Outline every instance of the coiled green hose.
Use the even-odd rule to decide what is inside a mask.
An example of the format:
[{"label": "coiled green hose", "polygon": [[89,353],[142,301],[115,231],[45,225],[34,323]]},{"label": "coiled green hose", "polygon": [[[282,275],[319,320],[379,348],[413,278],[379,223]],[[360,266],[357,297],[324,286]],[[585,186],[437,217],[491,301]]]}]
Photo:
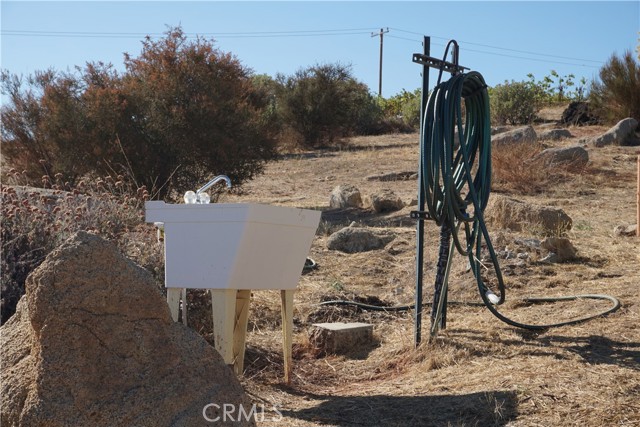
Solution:
[{"label": "coiled green hose", "polygon": [[[553,298],[528,298],[528,302],[548,302],[584,298],[609,300],[613,303],[607,310],[578,319],[541,325],[524,324],[508,318],[500,313],[495,307],[505,301],[505,287],[499,264],[483,216],[489,198],[491,183],[491,137],[489,100],[486,83],[478,71],[453,75],[448,81],[437,84],[428,100],[423,119],[420,152],[420,163],[426,210],[441,228],[441,244],[432,310],[432,336],[445,326],[448,277],[453,250],[448,248],[449,242],[448,233],[452,235],[454,245],[459,253],[468,257],[483,303],[494,315],[507,324],[521,328],[537,330],[577,323],[610,313],[618,309],[621,305],[616,298],[605,295],[581,295]],[[497,280],[497,294],[484,283],[480,273],[481,266],[480,262],[483,239],[486,245]],[[464,245],[460,237],[460,228],[464,236]]]},{"label": "coiled green hose", "polygon": [[[489,98],[486,84],[481,74],[477,72],[456,74],[447,81],[440,83],[442,71],[436,86],[428,99],[424,114],[420,146],[420,175],[423,180],[425,207],[430,217],[441,227],[439,256],[437,268],[431,318],[431,338],[446,325],[446,315],[448,280],[454,249],[468,258],[483,304],[500,320],[512,326],[532,330],[540,330],[578,323],[614,312],[621,306],[614,296],[593,294],[556,297],[536,297],[526,298],[521,301],[532,304],[582,299],[608,300],[612,304],[607,309],[587,316],[556,323],[534,325],[515,321],[501,314],[496,307],[505,301],[505,286],[498,259],[490,239],[483,215],[489,199],[491,183],[491,138]],[[483,240],[486,244],[497,281],[497,294],[485,284],[481,276],[480,260]],[[379,307],[351,301],[335,300],[323,302],[319,305],[349,305],[368,310],[387,311],[398,311],[423,308],[410,305],[390,307]],[[457,304],[474,304],[450,301]],[[462,229],[464,240],[459,237]]]}]

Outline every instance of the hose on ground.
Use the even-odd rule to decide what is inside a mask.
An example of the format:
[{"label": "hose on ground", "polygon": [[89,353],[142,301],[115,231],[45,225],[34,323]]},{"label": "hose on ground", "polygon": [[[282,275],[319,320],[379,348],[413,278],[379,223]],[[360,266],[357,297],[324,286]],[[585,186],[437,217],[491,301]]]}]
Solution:
[{"label": "hose on ground", "polygon": [[[597,317],[606,315],[616,310],[620,307],[620,303],[618,299],[609,295],[597,294],[584,294],[582,295],[576,295],[556,297],[532,297],[518,300],[526,304],[550,303],[561,301],[571,301],[585,299],[607,300],[612,304],[608,307],[598,312],[587,316],[547,325],[528,325],[515,322],[511,325],[527,329],[542,330],[554,327],[570,325],[581,323]],[[415,304],[400,305],[394,306],[382,306],[369,304],[348,300],[331,300],[322,302],[317,304],[319,306],[351,306],[365,310],[383,312],[396,312],[414,310]],[[447,304],[484,307],[485,302],[459,301],[447,301]],[[431,305],[433,303],[424,303],[424,307]]]}]

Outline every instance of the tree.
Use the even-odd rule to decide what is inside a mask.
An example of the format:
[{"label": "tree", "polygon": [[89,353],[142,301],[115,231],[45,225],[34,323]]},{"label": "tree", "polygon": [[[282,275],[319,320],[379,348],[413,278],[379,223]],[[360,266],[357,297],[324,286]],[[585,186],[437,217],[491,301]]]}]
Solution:
[{"label": "tree", "polygon": [[173,189],[180,194],[186,190],[197,188],[215,174],[226,173],[237,186],[263,170],[264,163],[275,156],[275,129],[264,120],[265,94],[255,89],[250,70],[241,65],[238,59],[215,48],[212,41],[199,38],[190,42],[180,28],[169,29],[164,38],[155,41],[148,37],[143,41],[141,54],[135,58],[125,53],[125,72],[119,75],[108,64],[89,64],[77,74],[36,73],[25,90],[18,78],[3,73],[3,87],[12,101],[2,112],[2,143],[7,162],[12,166],[29,170],[29,177],[35,181],[44,172],[50,174],[61,172],[72,180],[89,172],[103,174],[128,172],[136,183],[156,190],[157,197],[166,197]]},{"label": "tree", "polygon": [[[589,98],[597,114],[607,122],[613,123],[628,117],[632,117],[640,121],[640,65],[636,59],[630,51],[626,51],[622,56],[612,55],[606,64],[599,70],[599,79],[595,79],[592,83]],[[640,51],[637,58],[640,59]]]},{"label": "tree", "polygon": [[27,78],[25,89],[23,79],[3,72],[2,77],[3,94],[8,95],[11,106],[2,106],[2,147],[3,155],[8,163],[17,169],[27,171],[27,177],[34,182],[40,182],[42,175],[51,173],[54,165],[66,168],[71,175],[82,173],[80,169],[84,163],[84,148],[79,134],[82,130],[83,124],[80,96],[80,83],[73,75],[56,73],[52,69],[35,73]]},{"label": "tree", "polygon": [[349,66],[338,64],[324,64],[298,70],[293,76],[286,77],[282,75],[276,77],[280,85],[277,97],[278,109],[284,123],[297,135],[298,143],[312,147],[317,147],[334,143],[337,139],[355,133],[366,133],[367,127],[377,120],[379,110],[374,98],[370,94],[367,86],[359,82],[353,77]]}]

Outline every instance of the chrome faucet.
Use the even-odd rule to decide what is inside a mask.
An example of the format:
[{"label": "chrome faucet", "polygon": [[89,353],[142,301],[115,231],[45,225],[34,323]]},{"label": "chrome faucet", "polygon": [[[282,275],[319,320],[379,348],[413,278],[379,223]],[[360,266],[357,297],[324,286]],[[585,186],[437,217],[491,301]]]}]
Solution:
[{"label": "chrome faucet", "polygon": [[210,197],[208,193],[205,193],[206,190],[215,184],[219,182],[225,180],[227,188],[231,188],[231,180],[225,175],[219,175],[214,178],[199,189],[195,193],[192,191],[187,191],[184,195],[184,200],[186,204],[208,204],[210,201]]},{"label": "chrome faucet", "polygon": [[232,187],[231,181],[229,177],[225,175],[219,175],[214,178],[199,189],[196,191],[196,195],[206,190],[215,184],[223,180],[226,182],[226,185],[228,189]]}]

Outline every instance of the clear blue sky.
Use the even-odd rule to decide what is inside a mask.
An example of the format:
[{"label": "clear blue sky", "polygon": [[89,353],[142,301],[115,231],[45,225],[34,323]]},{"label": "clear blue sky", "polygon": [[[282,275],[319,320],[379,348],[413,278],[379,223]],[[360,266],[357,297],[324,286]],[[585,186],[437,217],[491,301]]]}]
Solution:
[{"label": "clear blue sky", "polygon": [[421,51],[422,34],[432,36],[432,56],[441,56],[447,39],[455,38],[461,45],[460,64],[482,73],[490,86],[509,80],[526,80],[528,72],[540,79],[554,69],[562,75],[571,73],[591,79],[611,54],[636,49],[640,27],[640,1],[607,2],[431,2],[427,1],[391,2],[313,2],[299,1],[281,2],[153,1],[131,2],[57,2],[1,1],[1,67],[15,74],[26,74],[51,67],[58,70],[67,70],[90,61],[109,62],[122,71],[124,51],[134,56],[139,53],[144,35],[161,36],[168,26],[182,26],[184,33],[215,38],[217,48],[234,54],[256,73],[277,74],[293,74],[297,69],[319,63],[351,63],[354,76],[378,93],[379,37],[370,36],[381,28],[390,28],[384,38],[383,95],[388,98],[403,89],[412,90],[421,86],[420,67],[410,61],[412,53]]}]

